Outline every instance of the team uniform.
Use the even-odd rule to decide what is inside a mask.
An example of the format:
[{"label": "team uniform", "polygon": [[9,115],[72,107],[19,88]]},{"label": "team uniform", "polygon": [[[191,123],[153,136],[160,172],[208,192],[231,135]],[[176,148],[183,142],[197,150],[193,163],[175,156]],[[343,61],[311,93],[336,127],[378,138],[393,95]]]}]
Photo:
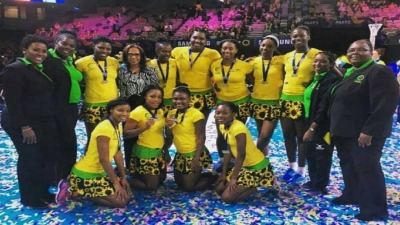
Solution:
[{"label": "team uniform", "polygon": [[172,56],[176,61],[178,68],[180,76],[180,81],[187,84],[191,93],[191,106],[199,110],[208,109],[212,108],[215,104],[215,93],[213,92],[213,88],[210,77],[210,67],[213,62],[221,58],[220,54],[216,50],[205,48],[200,52],[191,52],[191,47],[177,47],[172,50]]},{"label": "team uniform", "polygon": [[138,136],[138,140],[133,148],[132,155],[130,160],[129,171],[132,176],[139,174],[142,175],[159,175],[162,171],[166,169],[166,164],[162,150],[165,141],[164,132],[165,121],[164,114],[162,109],[153,110],[152,109],[150,113],[144,106],[139,106],[130,113],[130,118],[138,122],[137,127],[141,127],[145,126],[146,122],[154,115],[156,118],[155,124],[145,131]]},{"label": "team uniform", "polygon": [[109,158],[111,162],[117,151],[120,151],[121,142],[122,126],[118,125],[118,130],[115,129],[112,123],[108,120],[104,120],[98,124],[91,134],[91,137],[86,154],[76,163],[72,169],[70,176],[70,192],[85,197],[103,197],[111,195],[115,193],[115,190],[112,182],[108,177],[104,169],[99,160],[98,148],[96,138],[102,136],[110,138],[109,145]]},{"label": "team uniform", "polygon": [[[304,117],[304,98],[303,94],[306,87],[313,79],[314,74],[314,70],[312,66],[313,61],[316,55],[322,51],[312,48],[307,51],[303,53],[297,53],[296,55],[294,50],[288,53],[284,56],[285,60],[285,76],[283,88],[280,102],[281,108],[281,118],[287,118],[296,119]],[[293,60],[294,54],[295,54],[295,60]],[[295,67],[298,67],[296,71]]]},{"label": "team uniform", "polygon": [[239,60],[235,60],[231,66],[221,66],[222,59],[212,62],[211,68],[211,72],[216,83],[219,89],[217,103],[224,101],[233,103],[237,105],[239,109],[239,113],[236,117],[242,121],[250,117],[250,113],[249,104],[251,96],[249,91],[246,85],[246,75],[253,71],[253,67],[249,63]]},{"label": "team uniform", "polygon": [[[118,90],[116,82],[118,67],[119,69],[119,62],[115,58],[107,57],[105,61],[98,61],[94,60],[93,55],[82,58],[76,61],[76,68],[83,73],[84,81],[86,86],[85,90],[83,107],[81,111],[80,117],[84,122],[96,124],[100,122],[106,114],[106,106],[109,101],[118,97]],[[107,74],[106,78],[102,73]],[[108,65],[104,65],[106,61]]]},{"label": "team uniform", "polygon": [[[171,110],[168,114],[168,118],[175,118],[176,122],[172,127],[173,142],[177,150],[174,160],[172,164],[175,170],[185,174],[192,174],[193,172],[191,169],[190,165],[196,154],[197,139],[195,131],[195,123],[200,120],[204,120],[205,118],[203,114],[198,110],[194,108],[189,108],[183,113],[177,113],[177,109]],[[205,146],[199,160],[202,169],[208,169],[211,167],[212,161],[211,155]]]},{"label": "team uniform", "polygon": [[[219,129],[224,136],[230,148],[231,153],[233,157],[237,157],[238,152],[237,147],[236,136],[240,134],[245,134],[246,136],[245,156],[242,167],[237,178],[237,185],[248,187],[260,187],[258,186],[270,187],[274,185],[274,174],[269,159],[265,157],[263,153],[257,148],[253,141],[250,133],[246,126],[238,120],[234,120],[230,126],[226,130],[225,125],[219,125]],[[226,178],[229,183],[234,167],[229,170]]]},{"label": "team uniform", "polygon": [[163,110],[166,116],[168,112],[174,108],[172,102],[172,95],[173,91],[176,86],[177,82],[179,79],[178,69],[177,64],[175,60],[170,58],[167,63],[158,63],[158,60],[156,59],[151,60],[148,64],[149,65],[155,67],[157,71],[160,86],[163,88],[164,92],[163,106]]},{"label": "team uniform", "polygon": [[260,56],[248,62],[253,66],[254,83],[253,87],[253,91],[251,99],[251,116],[255,119],[259,120],[263,120],[274,121],[278,119],[280,115],[280,108],[279,101],[281,94],[283,85],[284,75],[284,56],[276,56],[269,60],[263,60],[261,56]]}]

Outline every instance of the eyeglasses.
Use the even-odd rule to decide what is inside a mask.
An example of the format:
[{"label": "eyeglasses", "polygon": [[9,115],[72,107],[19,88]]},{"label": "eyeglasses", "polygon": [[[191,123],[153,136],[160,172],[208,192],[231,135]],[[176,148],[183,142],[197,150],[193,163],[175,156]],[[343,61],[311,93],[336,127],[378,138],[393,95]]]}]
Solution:
[{"label": "eyeglasses", "polygon": [[140,54],[138,53],[128,53],[127,56],[129,58],[136,57],[140,57]]},{"label": "eyeglasses", "polygon": [[348,48],[347,53],[351,53],[362,52],[363,53],[364,52],[371,51],[369,49],[361,48],[357,48],[359,49],[353,48],[355,49],[349,49]]}]

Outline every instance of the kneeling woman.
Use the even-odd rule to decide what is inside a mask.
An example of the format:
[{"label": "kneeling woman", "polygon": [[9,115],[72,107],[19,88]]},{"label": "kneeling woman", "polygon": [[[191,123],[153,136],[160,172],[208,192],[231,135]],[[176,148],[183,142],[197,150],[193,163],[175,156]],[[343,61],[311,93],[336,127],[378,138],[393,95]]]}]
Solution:
[{"label": "kneeling woman", "polygon": [[142,104],[132,111],[124,127],[124,137],[125,139],[138,136],[138,140],[132,150],[132,154],[129,167],[131,178],[133,178],[128,181],[133,188],[146,191],[155,191],[166,178],[166,160],[169,164],[170,158],[168,151],[163,151],[165,141],[164,132],[165,120],[163,111],[161,108],[163,100],[163,89],[157,85],[147,85],[142,92]]},{"label": "kneeling woman", "polygon": [[[109,115],[108,119],[101,122],[97,125],[91,134],[91,138],[89,142],[88,149],[84,157],[75,164],[70,175],[70,186],[69,191],[74,195],[78,195],[83,197],[87,197],[90,201],[103,206],[119,208],[125,207],[132,195],[129,184],[126,180],[123,157],[121,150],[121,141],[122,127],[121,122],[125,122],[129,115],[130,109],[128,102],[120,97],[109,102],[106,107],[106,110]],[[60,185],[60,191],[57,197],[57,202],[64,202],[65,198],[60,200],[59,196],[67,196],[61,193],[66,191],[65,185]],[[111,163],[112,157],[116,163],[119,173],[122,177],[118,177],[115,173]]]},{"label": "kneeling woman", "polygon": [[174,172],[174,177],[175,181],[180,188],[185,191],[196,191],[204,189],[214,181],[215,181],[210,173],[201,174],[202,170],[205,169],[210,168],[212,161],[209,151],[205,148],[205,129],[206,123],[205,118],[201,111],[192,107],[189,109],[190,97],[190,92],[186,84],[179,84],[174,90],[172,94],[175,109],[168,112],[167,128],[170,128],[166,130],[167,138],[165,151],[168,151],[168,149],[173,142],[177,149],[177,153],[173,162]]},{"label": "kneeling woman", "polygon": [[[227,141],[230,152],[224,152],[224,163],[221,175],[218,179],[216,189],[217,193],[221,195],[222,200],[227,203],[232,203],[243,200],[257,191],[257,187],[263,186],[266,187],[270,187],[277,186],[276,180],[270,164],[269,159],[265,157],[261,150],[257,148],[253,141],[250,133],[246,126],[238,120],[235,120],[235,114],[239,113],[235,104],[228,102],[222,102],[217,105],[215,116],[219,124],[219,128],[225,139]],[[235,165],[229,172],[228,169],[231,156],[235,157]]]}]

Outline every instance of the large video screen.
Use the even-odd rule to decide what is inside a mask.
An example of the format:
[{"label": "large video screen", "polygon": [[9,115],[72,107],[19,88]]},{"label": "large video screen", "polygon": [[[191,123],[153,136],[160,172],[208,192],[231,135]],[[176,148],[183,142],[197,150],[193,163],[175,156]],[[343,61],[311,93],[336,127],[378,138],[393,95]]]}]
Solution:
[{"label": "large video screen", "polygon": [[16,0],[14,1],[21,2],[29,2],[44,3],[57,3],[61,4],[65,3],[65,0]]}]

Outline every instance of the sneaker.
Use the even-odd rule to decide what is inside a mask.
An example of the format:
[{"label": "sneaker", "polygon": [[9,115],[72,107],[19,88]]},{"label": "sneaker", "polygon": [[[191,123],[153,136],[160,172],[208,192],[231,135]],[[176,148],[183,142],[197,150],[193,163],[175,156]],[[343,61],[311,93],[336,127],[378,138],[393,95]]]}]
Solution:
[{"label": "sneaker", "polygon": [[296,173],[290,181],[290,184],[295,185],[300,185],[306,181],[306,178],[302,175],[298,173]]},{"label": "sneaker", "polygon": [[223,162],[221,161],[219,161],[213,166],[212,171],[212,172],[216,173],[220,173],[222,172]]},{"label": "sneaker", "polygon": [[68,188],[69,190],[70,185],[68,180],[66,180],[62,179],[58,184],[58,188],[56,196],[56,203],[60,205],[62,205],[66,204],[66,200],[69,198],[70,194]]},{"label": "sneaker", "polygon": [[294,170],[291,168],[289,168],[285,173],[282,178],[287,182],[291,181],[295,175],[296,174],[295,170]]}]

